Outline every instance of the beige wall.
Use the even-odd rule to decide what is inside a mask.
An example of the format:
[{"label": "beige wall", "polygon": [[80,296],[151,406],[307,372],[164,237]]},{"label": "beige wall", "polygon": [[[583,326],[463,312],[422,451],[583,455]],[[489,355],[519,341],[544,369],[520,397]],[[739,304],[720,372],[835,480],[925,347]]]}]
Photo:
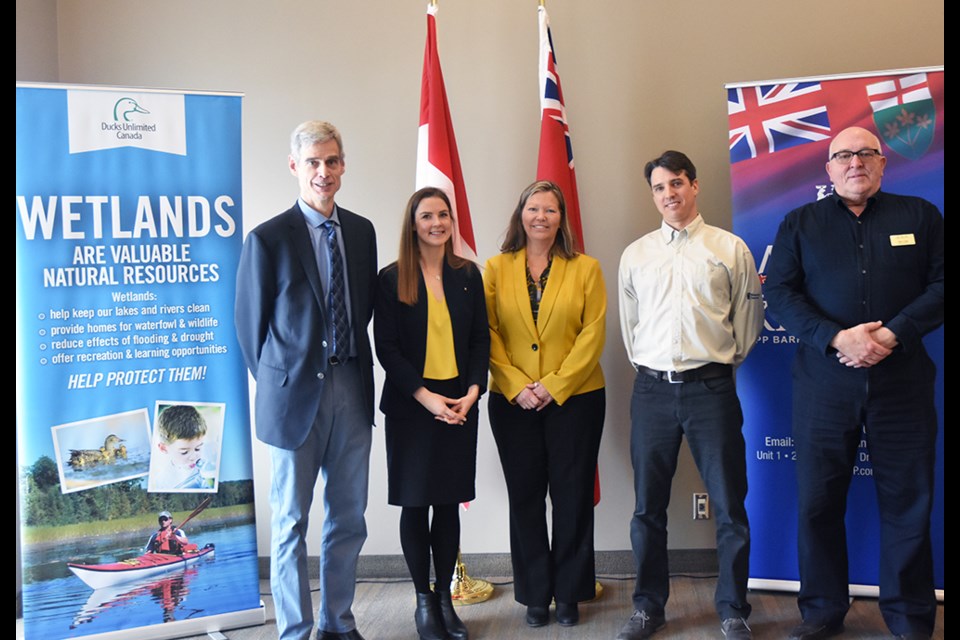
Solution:
[{"label": "beige wall", "polygon": [[16,0],[16,79],[43,82],[55,82],[58,78],[57,7],[57,0]]},{"label": "beige wall", "polygon": [[[600,462],[604,497],[597,510],[597,549],[629,549],[628,520],[632,510],[628,406],[632,372],[623,355],[616,310],[616,269],[621,251],[634,238],[658,225],[659,218],[642,177],[642,163],[667,148],[681,148],[698,164],[701,188],[700,207],[709,222],[730,228],[725,83],[944,64],[942,1],[848,3],[824,0],[799,3],[744,0],[737,2],[618,0],[599,2],[555,0],[548,3],[575,148],[587,250],[602,262],[611,303],[604,366],[608,380],[608,409]],[[225,0],[146,2],[123,0],[59,0],[54,23],[49,10],[22,20],[23,0],[17,0],[17,79],[244,92],[244,223],[248,229],[292,204],[297,186],[285,167],[287,133],[302,120],[318,117],[336,122],[344,134],[348,168],[338,200],[373,219],[380,236],[380,263],[393,261],[399,212],[413,187],[426,2],[388,0],[292,1]],[[535,0],[440,0],[439,29],[440,52],[482,260],[496,252],[507,217],[521,189],[534,178],[538,137],[537,16]],[[464,553],[508,551],[506,497],[495,447],[484,419],[478,459],[478,499],[462,519]],[[382,429],[375,432],[366,554],[400,553],[397,533],[398,509],[387,506]],[[687,453],[683,453],[671,514],[671,548],[713,547],[713,524],[690,520],[690,493],[702,487]],[[268,554],[267,458],[259,444],[256,449],[261,555]],[[36,42],[54,47],[58,74],[51,78],[45,65],[21,64],[21,58],[37,57]],[[312,529],[310,553],[318,553],[319,525]]]}]

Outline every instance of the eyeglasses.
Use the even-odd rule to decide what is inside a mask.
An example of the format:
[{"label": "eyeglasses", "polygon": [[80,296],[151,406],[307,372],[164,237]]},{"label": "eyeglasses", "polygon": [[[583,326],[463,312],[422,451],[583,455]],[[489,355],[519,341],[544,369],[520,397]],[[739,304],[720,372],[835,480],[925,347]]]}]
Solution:
[{"label": "eyeglasses", "polygon": [[836,152],[830,156],[830,161],[835,161],[841,165],[845,165],[850,164],[854,156],[859,157],[861,161],[865,163],[882,156],[882,153],[877,149],[866,148],[857,151],[843,150]]}]

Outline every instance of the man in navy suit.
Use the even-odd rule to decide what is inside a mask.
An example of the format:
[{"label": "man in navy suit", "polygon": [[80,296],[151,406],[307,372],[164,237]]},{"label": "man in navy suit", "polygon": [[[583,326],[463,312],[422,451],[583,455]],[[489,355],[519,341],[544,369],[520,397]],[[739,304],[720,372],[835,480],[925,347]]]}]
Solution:
[{"label": "man in navy suit", "polygon": [[358,556],[366,536],[365,514],[373,418],[373,383],[372,356],[367,330],[371,317],[377,276],[375,231],[370,221],[334,204],[345,168],[342,140],[337,128],[327,122],[309,121],[297,126],[291,137],[290,171],[298,180],[301,195],[293,207],[256,227],[246,238],[239,264],[235,318],[239,342],[247,365],[257,383],[255,413],[257,437],[269,446],[271,461],[271,584],[280,639],[308,640],[314,620],[307,570],[306,537],[311,502],[318,473],[323,471],[325,513],[320,564],[320,605],[318,615],[318,640],[361,640],[352,611]]}]

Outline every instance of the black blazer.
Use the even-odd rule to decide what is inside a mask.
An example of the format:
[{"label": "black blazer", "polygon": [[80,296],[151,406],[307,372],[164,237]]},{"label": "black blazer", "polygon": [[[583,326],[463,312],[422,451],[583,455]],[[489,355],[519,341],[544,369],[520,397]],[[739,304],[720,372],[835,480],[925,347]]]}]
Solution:
[{"label": "black blazer", "polygon": [[[423,374],[427,334],[427,290],[421,274],[419,278],[417,304],[412,306],[402,303],[397,298],[398,266],[394,263],[380,271],[378,293],[375,306],[374,335],[377,356],[386,373],[379,409],[386,415],[406,416],[423,407],[413,397],[413,393],[424,385]],[[455,270],[445,260],[443,270],[443,287],[452,325],[455,354],[459,376],[461,395],[465,394],[471,385],[478,384],[481,396],[486,389],[489,361],[490,340],[482,278],[478,267],[472,263]]]},{"label": "black blazer", "polygon": [[[257,438],[269,444],[286,449],[295,449],[303,443],[316,417],[329,356],[325,301],[315,254],[304,217],[296,203],[292,208],[259,225],[249,233],[244,243],[237,274],[235,321],[238,339],[247,366],[257,382],[255,409]],[[376,239],[372,222],[339,206],[338,211],[345,253],[351,301],[351,317],[363,385],[361,401],[372,425],[374,416],[373,363],[367,328],[371,318],[376,287]]]}]

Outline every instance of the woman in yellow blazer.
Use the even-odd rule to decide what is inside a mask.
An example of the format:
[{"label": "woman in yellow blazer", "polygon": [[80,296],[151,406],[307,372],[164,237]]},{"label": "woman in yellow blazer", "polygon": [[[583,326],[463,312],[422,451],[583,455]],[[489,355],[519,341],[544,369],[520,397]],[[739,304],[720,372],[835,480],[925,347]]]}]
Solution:
[{"label": "woman in yellow blazer", "polygon": [[[557,622],[567,627],[579,622],[578,602],[595,597],[593,495],[595,472],[605,412],[604,378],[599,362],[605,339],[606,290],[598,261],[575,251],[561,190],[553,183],[539,180],[525,189],[510,220],[501,253],[486,262],[484,282],[491,341],[490,421],[502,464],[509,497],[511,546],[516,601],[527,606],[526,623],[534,628],[549,623],[549,603],[555,598]],[[552,535],[548,535],[545,500],[549,491],[552,507]]]}]

